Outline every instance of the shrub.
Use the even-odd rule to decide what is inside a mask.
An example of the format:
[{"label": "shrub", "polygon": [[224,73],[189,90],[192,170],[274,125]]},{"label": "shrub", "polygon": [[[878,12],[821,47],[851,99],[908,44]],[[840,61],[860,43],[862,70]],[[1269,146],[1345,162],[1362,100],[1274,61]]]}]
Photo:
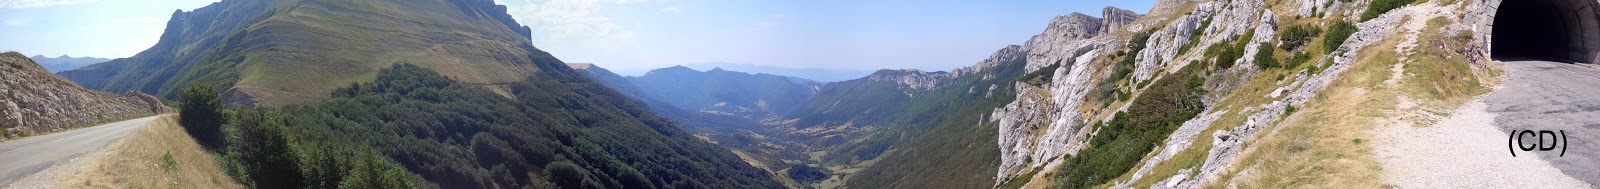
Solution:
[{"label": "shrub", "polygon": [[1337,51],[1340,46],[1352,35],[1359,30],[1353,23],[1341,20],[1334,23],[1328,29],[1322,40],[1323,48],[1327,53],[1331,53]]},{"label": "shrub", "polygon": [[201,144],[208,148],[215,149],[221,147],[221,126],[223,123],[222,106],[219,99],[217,90],[211,86],[195,83],[181,90],[179,97],[180,104],[179,121],[180,125],[194,138]]},{"label": "shrub", "polygon": [[1033,72],[1027,74],[1020,78],[1019,79],[1028,84],[1038,86],[1051,83],[1055,72],[1060,66],[1060,60],[1058,62],[1042,68]]},{"label": "shrub", "polygon": [[1360,18],[1360,21],[1364,22],[1377,17],[1392,10],[1405,6],[1405,5],[1413,3],[1416,0],[1374,0],[1363,13]]},{"label": "shrub", "polygon": [[1269,44],[1264,43],[1258,46],[1258,51],[1254,57],[1256,66],[1264,70],[1267,69],[1275,68],[1280,66],[1278,61],[1275,56],[1275,49]]},{"label": "shrub", "polygon": [[176,170],[178,166],[178,163],[175,158],[171,153],[169,150],[162,158],[163,164],[165,168],[169,171],[174,170]]},{"label": "shrub", "polygon": [[1321,28],[1309,25],[1297,25],[1295,26],[1291,26],[1284,31],[1280,38],[1281,43],[1279,48],[1286,50],[1292,50],[1302,46],[1309,42],[1322,32]]}]

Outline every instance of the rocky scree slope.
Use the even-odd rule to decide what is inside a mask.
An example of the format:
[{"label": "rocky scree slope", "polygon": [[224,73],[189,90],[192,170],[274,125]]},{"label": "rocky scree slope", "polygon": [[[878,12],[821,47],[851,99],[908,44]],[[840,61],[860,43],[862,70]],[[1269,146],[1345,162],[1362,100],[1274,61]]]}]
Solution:
[{"label": "rocky scree slope", "polygon": [[32,60],[16,52],[0,53],[0,83],[4,84],[0,89],[0,141],[11,138],[57,132],[93,124],[147,116],[169,111],[154,97],[136,92],[131,92],[124,96],[84,89],[63,78],[50,73]]}]

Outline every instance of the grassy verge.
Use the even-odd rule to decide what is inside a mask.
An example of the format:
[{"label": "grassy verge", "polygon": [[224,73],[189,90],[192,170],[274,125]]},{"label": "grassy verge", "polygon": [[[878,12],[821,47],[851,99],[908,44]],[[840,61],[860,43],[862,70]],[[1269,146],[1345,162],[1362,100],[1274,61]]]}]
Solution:
[{"label": "grassy verge", "polygon": [[[1384,111],[1392,109],[1396,105],[1395,91],[1386,89],[1383,82],[1390,76],[1389,68],[1396,64],[1400,55],[1392,50],[1399,40],[1392,38],[1364,50],[1360,54],[1367,55],[1357,60],[1327,89],[1300,107],[1299,112],[1284,118],[1278,127],[1268,129],[1253,143],[1255,150],[1241,157],[1241,165],[1222,176],[1231,180],[1243,188],[1279,188],[1292,187],[1327,188],[1385,188],[1380,177],[1380,167],[1372,155],[1371,141],[1372,137],[1368,133],[1374,126],[1373,119],[1384,116]],[[1208,187],[1223,187],[1226,182],[1217,182]]]},{"label": "grassy verge", "polygon": [[177,125],[175,115],[168,115],[135,130],[130,134],[101,150],[84,157],[90,163],[85,169],[56,183],[56,188],[244,188],[240,184],[227,174],[217,162]]},{"label": "grassy verge", "polygon": [[1470,31],[1463,31],[1453,35],[1449,35],[1441,29],[1449,21],[1442,17],[1436,17],[1427,21],[1428,25],[1419,35],[1415,54],[1410,57],[1412,61],[1403,65],[1406,74],[1402,81],[1402,89],[1408,96],[1419,99],[1422,104],[1431,108],[1452,109],[1478,96],[1491,91],[1480,77],[1494,77],[1497,73],[1474,70],[1464,54],[1453,52],[1452,49],[1466,49],[1472,40]]}]

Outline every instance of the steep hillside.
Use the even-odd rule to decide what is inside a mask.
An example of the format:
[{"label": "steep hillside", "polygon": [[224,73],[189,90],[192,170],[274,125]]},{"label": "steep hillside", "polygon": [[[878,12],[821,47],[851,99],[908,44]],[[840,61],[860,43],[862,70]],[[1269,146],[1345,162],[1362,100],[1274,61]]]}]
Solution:
[{"label": "steep hillside", "polygon": [[[750,166],[728,151],[700,140],[672,123],[650,113],[639,104],[599,84],[582,78],[566,81],[552,77],[535,77],[507,86],[516,98],[506,98],[484,88],[470,86],[420,66],[401,64],[381,71],[374,82],[353,84],[333,92],[330,99],[319,103],[287,106],[277,110],[248,110],[230,114],[228,124],[235,131],[228,131],[227,155],[243,181],[257,187],[288,188],[344,186],[352,183],[380,188],[435,185],[448,188],[780,188],[767,173]],[[368,175],[381,178],[381,183],[366,183],[365,178],[346,175]],[[288,161],[265,158],[288,153]],[[401,167],[405,172],[392,172],[393,167]],[[348,167],[373,167],[369,169],[345,169]]]},{"label": "steep hillside", "polygon": [[[528,30],[509,18],[504,7],[487,0],[314,1],[286,0],[252,1],[228,0],[189,12],[175,12],[159,44],[135,56],[64,73],[91,87],[111,91],[148,91],[188,104],[181,121],[192,136],[215,152],[231,174],[247,186],[258,188],[428,188],[432,186],[453,188],[782,188],[770,175],[740,160],[735,154],[704,141],[645,109],[641,104],[571,70],[564,62],[530,45]],[[218,96],[236,109],[222,110],[220,105],[208,106]],[[208,90],[207,85],[221,87],[221,91]]]},{"label": "steep hillside", "polygon": [[112,59],[89,57],[72,57],[65,55],[60,56],[55,58],[51,58],[40,55],[36,55],[30,58],[50,72],[58,72],[70,70],[94,64],[110,61]]},{"label": "steep hillside", "polygon": [[17,52],[0,53],[0,75],[5,79],[0,79],[0,101],[0,141],[13,138],[44,134],[100,123],[105,123],[127,119],[148,116],[167,111],[165,106],[153,97],[136,92],[131,92],[124,96],[84,89],[63,78],[50,73],[32,60]]},{"label": "steep hillside", "polygon": [[[1017,87],[1016,101],[995,110],[989,120],[999,122],[1000,165],[995,178],[999,188],[1178,188],[1221,187],[1263,188],[1326,187],[1386,187],[1378,175],[1379,166],[1372,153],[1372,124],[1367,120],[1412,119],[1451,109],[1485,90],[1483,84],[1494,78],[1494,67],[1485,65],[1485,36],[1473,33],[1485,22],[1469,11],[1494,10],[1477,1],[1261,1],[1257,0],[1205,1],[1162,0],[1144,16],[1119,27],[1096,23],[1095,19],[1077,15],[1057,18],[1045,32],[1032,38],[1023,48],[1028,54],[1027,73],[1045,73],[1037,80],[1024,79]],[[1102,35],[1083,35],[1096,30]]]},{"label": "steep hillside", "polygon": [[553,62],[549,59],[533,59],[543,55],[528,44],[528,29],[511,20],[504,7],[487,0],[434,1],[430,0],[379,1],[363,2],[298,0],[275,0],[261,1],[227,0],[188,12],[174,12],[166,30],[156,45],[134,56],[61,73],[88,88],[105,91],[139,91],[165,98],[174,97],[178,87],[195,82],[221,86],[228,91],[226,103],[237,105],[260,105],[272,106],[313,101],[326,98],[322,95],[343,84],[373,79],[376,70],[398,63],[409,63],[439,70],[444,74],[474,85],[497,86],[518,81],[542,69],[531,62]]}]

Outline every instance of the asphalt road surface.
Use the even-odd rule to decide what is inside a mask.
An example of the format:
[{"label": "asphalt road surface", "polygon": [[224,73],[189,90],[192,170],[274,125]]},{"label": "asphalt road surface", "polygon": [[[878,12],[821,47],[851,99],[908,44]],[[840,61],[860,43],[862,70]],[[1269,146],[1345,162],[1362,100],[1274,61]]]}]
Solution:
[{"label": "asphalt road surface", "polygon": [[[1536,130],[1564,131],[1567,136],[1567,150],[1563,156],[1559,149],[1546,152],[1535,151],[1531,152],[1515,151],[1519,154],[1535,153],[1569,176],[1591,184],[1600,185],[1600,66],[1589,64],[1572,64],[1541,61],[1496,62],[1505,68],[1507,78],[1501,88],[1491,93],[1482,100],[1489,105],[1487,111],[1498,115],[1493,123],[1508,134],[1501,140],[1509,143],[1511,131]],[[1528,146],[1532,146],[1536,139],[1533,134],[1521,139]],[[1513,150],[1508,143],[1504,151],[1508,157]],[[1546,138],[1545,143],[1554,143],[1552,139]]]},{"label": "asphalt road surface", "polygon": [[95,151],[116,140],[121,138],[137,128],[156,120],[160,116],[152,116],[91,127],[44,135],[29,137],[11,141],[0,142],[0,186],[4,186],[23,178],[27,177],[63,162]]}]

